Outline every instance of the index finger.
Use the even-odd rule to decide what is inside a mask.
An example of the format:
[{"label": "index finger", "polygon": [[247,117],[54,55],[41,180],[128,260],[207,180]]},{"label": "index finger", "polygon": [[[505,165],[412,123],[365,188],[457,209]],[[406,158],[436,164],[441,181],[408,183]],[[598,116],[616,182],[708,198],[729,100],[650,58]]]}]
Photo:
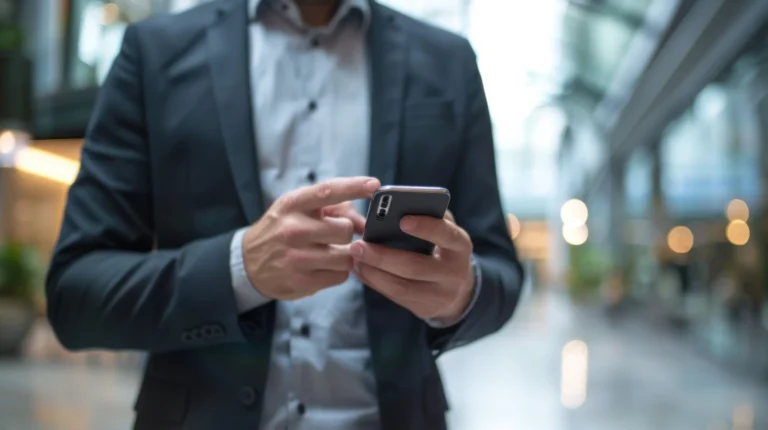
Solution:
[{"label": "index finger", "polygon": [[281,197],[280,210],[287,212],[292,211],[309,212],[348,201],[369,198],[380,186],[379,180],[371,177],[346,177],[344,178],[337,178],[321,182],[314,185],[294,190]]}]

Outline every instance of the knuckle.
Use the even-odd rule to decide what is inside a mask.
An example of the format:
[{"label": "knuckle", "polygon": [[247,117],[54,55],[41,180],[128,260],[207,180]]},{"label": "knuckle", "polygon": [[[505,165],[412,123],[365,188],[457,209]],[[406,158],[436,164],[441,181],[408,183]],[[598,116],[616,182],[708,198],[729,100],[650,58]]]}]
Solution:
[{"label": "knuckle", "polygon": [[299,222],[289,217],[284,219],[280,226],[278,230],[278,236],[285,242],[291,242],[298,238],[302,233],[302,228]]},{"label": "knuckle", "polygon": [[315,185],[317,186],[316,187],[316,192],[315,190],[316,196],[320,199],[326,199],[330,196],[332,192],[332,188],[330,184],[326,182]]},{"label": "knuckle", "polygon": [[294,191],[287,193],[282,196],[278,199],[278,209],[282,211],[288,210],[296,204],[298,198],[298,194]]}]

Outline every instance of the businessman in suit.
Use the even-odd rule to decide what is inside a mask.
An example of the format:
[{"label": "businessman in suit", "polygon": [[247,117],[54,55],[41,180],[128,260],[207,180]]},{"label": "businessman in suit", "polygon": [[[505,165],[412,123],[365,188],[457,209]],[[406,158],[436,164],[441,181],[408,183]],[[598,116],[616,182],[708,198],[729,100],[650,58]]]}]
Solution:
[{"label": "businessman in suit", "polygon": [[[447,404],[435,360],[439,354],[497,331],[511,316],[519,297],[523,274],[505,225],[497,187],[490,117],[473,50],[465,39],[427,25],[368,0],[218,0],[179,15],[159,17],[128,27],[120,52],[103,87],[83,146],[81,170],[70,190],[64,219],[47,280],[48,316],[61,342],[70,349],[99,348],[147,351],[149,358],[136,404],[135,429],[362,429],[405,430],[444,429]],[[437,244],[435,255],[425,256],[377,246],[355,239],[362,232],[364,203],[381,184],[445,186],[452,192],[451,213],[443,220],[408,216],[400,222],[404,231]]]}]

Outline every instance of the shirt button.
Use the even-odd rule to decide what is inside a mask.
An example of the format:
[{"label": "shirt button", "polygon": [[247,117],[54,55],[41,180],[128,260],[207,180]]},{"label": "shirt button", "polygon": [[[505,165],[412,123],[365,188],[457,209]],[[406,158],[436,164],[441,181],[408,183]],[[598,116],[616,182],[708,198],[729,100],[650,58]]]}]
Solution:
[{"label": "shirt button", "polygon": [[313,101],[310,101],[307,108],[311,112],[315,111],[317,109],[317,105],[316,101],[312,100]]},{"label": "shirt button", "polygon": [[311,183],[315,183],[317,179],[317,176],[315,172],[311,170],[307,174],[307,178],[306,176],[307,181]]},{"label": "shirt button", "polygon": [[309,324],[303,324],[300,328],[300,334],[304,337],[309,337],[311,332]]},{"label": "shirt button", "polygon": [[310,41],[310,43],[311,47],[316,48],[320,45],[320,42],[318,38],[317,37],[313,37]]},{"label": "shirt button", "polygon": [[299,415],[304,415],[306,411],[306,408],[304,404],[303,403],[299,403],[297,406],[297,411]]}]

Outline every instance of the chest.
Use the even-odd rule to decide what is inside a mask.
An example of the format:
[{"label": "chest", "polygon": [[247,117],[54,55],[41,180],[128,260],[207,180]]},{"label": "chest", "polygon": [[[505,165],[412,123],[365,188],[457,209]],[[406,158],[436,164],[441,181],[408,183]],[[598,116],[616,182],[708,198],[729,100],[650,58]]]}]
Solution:
[{"label": "chest", "polygon": [[249,71],[252,81],[250,95],[254,111],[253,120],[254,134],[257,146],[260,179],[265,201],[267,205],[283,194],[295,188],[333,177],[363,175],[368,173],[370,130],[370,76],[363,39],[355,28],[341,28],[337,33],[305,32],[282,28],[277,31],[270,27],[253,25],[249,30],[250,46]]},{"label": "chest", "polygon": [[[227,54],[228,68],[214,68],[214,54],[203,41],[154,71],[153,88],[145,94],[152,166],[155,219],[163,243],[173,245],[243,227],[249,221],[242,210],[245,205],[265,207],[284,191],[330,177],[390,172],[388,183],[450,187],[459,154],[463,126],[459,122],[463,108],[453,70],[420,49],[405,48],[394,62],[386,50],[378,64],[362,39],[351,39],[336,49],[313,44],[312,38],[276,39],[262,45],[253,33],[243,56]],[[403,78],[391,79],[396,73]]]}]

